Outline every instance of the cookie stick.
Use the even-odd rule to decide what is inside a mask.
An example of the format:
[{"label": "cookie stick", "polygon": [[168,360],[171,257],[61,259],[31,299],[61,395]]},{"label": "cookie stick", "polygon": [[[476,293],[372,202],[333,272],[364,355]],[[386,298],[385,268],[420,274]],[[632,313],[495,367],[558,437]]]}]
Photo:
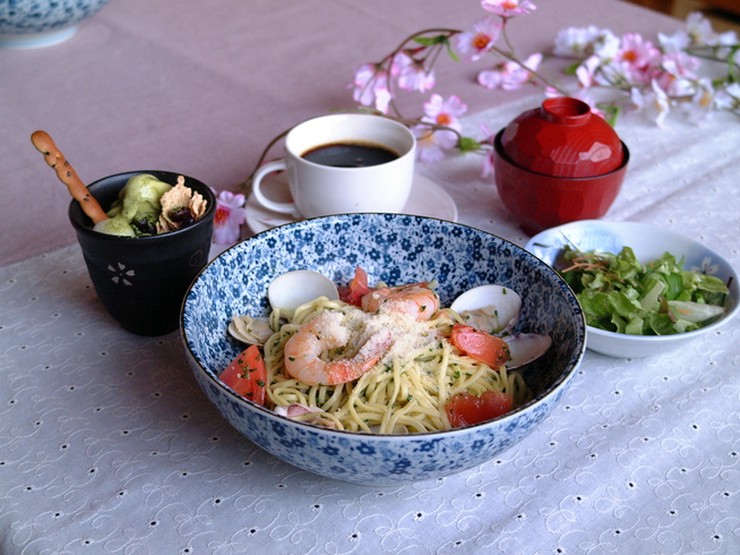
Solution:
[{"label": "cookie stick", "polygon": [[42,130],[37,130],[31,136],[31,141],[36,149],[43,154],[46,162],[55,172],[60,181],[66,185],[73,198],[79,202],[83,210],[95,224],[108,218],[107,214],[103,210],[97,200],[92,196],[71,165],[60,151],[48,133]]}]

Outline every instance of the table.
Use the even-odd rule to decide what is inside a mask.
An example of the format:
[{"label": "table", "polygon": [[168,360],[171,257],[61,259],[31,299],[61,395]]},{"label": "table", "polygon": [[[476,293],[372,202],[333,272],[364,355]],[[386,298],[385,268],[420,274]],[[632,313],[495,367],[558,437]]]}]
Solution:
[{"label": "table", "polygon": [[[47,130],[86,183],[119,172],[146,169],[171,169],[197,178],[219,190],[233,188],[251,173],[263,148],[272,137],[303,120],[332,110],[356,107],[346,86],[360,65],[380,59],[408,35],[425,28],[444,26],[466,29],[484,14],[476,0],[466,0],[451,10],[446,0],[374,0],[370,4],[348,0],[221,0],[205,6],[184,6],[175,1],[113,0],[92,18],[82,24],[74,39],[49,49],[0,51],[0,120],[3,134],[2,165],[3,202],[0,206],[0,265],[17,261],[73,243],[76,239],[65,214],[70,198],[30,144],[30,134],[38,128]],[[556,31],[567,26],[586,26],[607,16],[614,33],[673,31],[678,23],[669,17],[614,0],[546,0],[532,17],[511,20],[512,39],[523,54],[551,47]],[[459,94],[473,112],[512,98],[509,92],[484,90],[473,81],[481,65],[439,63],[439,94]],[[418,114],[420,100],[414,97],[409,113]]]},{"label": "table", "polygon": [[[234,185],[248,175],[263,146],[276,132],[302,118],[351,102],[342,86],[356,65],[382,54],[408,32],[431,24],[464,25],[479,16],[476,1],[450,14],[445,1],[359,3],[322,1],[247,3],[248,12],[236,12],[237,1],[178,7],[172,2],[113,1],[70,42],[44,51],[0,52],[1,117],[13,133],[5,132],[3,191],[13,192],[2,208],[3,265],[0,269],[0,553],[6,554],[393,553],[731,553],[740,551],[740,327],[738,318],[682,351],[640,360],[611,359],[588,351],[560,407],[526,439],[483,466],[445,479],[388,488],[371,488],[323,479],[285,465],[237,434],[205,399],[188,370],[178,333],[146,339],[121,331],[98,303],[64,214],[68,200],[26,138],[35,127],[48,128],[82,175],[99,176],[132,168],[175,166],[220,188]],[[735,190],[740,154],[737,119],[718,115],[699,126],[672,119],[664,132],[638,117],[623,117],[616,129],[633,153],[627,180],[607,219],[649,222],[676,230],[706,243],[740,269],[738,198]],[[458,204],[460,220],[523,245],[528,237],[513,224],[475,157],[454,157],[418,170],[445,188]],[[606,21],[615,32],[672,30],[676,21],[612,0],[541,2],[537,32],[524,38],[522,45],[546,44],[562,26]],[[535,91],[491,94],[463,81],[472,71],[455,65],[461,84],[452,92],[470,93],[466,130],[477,135],[482,121],[495,130],[541,100]],[[38,201],[32,226],[14,216],[28,203],[19,182],[46,192]],[[25,104],[23,98],[44,99],[40,86],[55,77],[51,91],[64,102]],[[334,43],[333,55],[318,50],[319,43]],[[325,18],[308,18],[318,8]]]}]

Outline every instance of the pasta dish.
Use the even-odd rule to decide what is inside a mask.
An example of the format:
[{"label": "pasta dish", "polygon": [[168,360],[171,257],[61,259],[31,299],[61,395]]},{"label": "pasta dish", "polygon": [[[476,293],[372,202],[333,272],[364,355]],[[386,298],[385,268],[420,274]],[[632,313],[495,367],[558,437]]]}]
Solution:
[{"label": "pasta dish", "polygon": [[467,325],[465,316],[439,306],[439,299],[428,283],[391,287],[364,288],[361,295],[335,301],[322,296],[289,311],[274,307],[268,319],[269,335],[265,334],[261,355],[252,354],[253,368],[242,359],[235,372],[221,374],[222,379],[238,391],[236,375],[251,382],[252,387],[263,386],[258,402],[285,416],[310,423],[341,430],[385,434],[417,433],[444,430],[495,417],[528,400],[530,394],[520,373],[507,370],[508,348],[503,340]]}]

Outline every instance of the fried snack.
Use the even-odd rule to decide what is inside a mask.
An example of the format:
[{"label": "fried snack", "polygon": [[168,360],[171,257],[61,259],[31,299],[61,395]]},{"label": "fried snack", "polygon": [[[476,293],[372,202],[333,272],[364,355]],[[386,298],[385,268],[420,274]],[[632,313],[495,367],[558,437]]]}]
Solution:
[{"label": "fried snack", "polygon": [[177,184],[171,189],[162,195],[160,199],[161,207],[161,212],[157,225],[157,233],[163,233],[175,230],[185,226],[201,218],[205,212],[207,207],[207,202],[202,195],[185,186],[183,176],[178,176]]},{"label": "fried snack", "polygon": [[55,144],[49,134],[42,130],[37,130],[31,136],[32,143],[37,150],[42,153],[47,164],[54,169],[59,180],[66,185],[73,198],[79,202],[86,215],[96,224],[108,218],[108,216],[81,180],[74,169]]}]

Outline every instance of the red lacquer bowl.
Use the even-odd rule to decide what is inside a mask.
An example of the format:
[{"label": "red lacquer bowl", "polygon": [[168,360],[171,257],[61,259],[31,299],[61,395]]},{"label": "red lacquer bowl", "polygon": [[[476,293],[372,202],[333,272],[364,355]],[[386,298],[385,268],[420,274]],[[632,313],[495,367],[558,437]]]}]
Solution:
[{"label": "red lacquer bowl", "polygon": [[609,173],[622,166],[624,154],[620,138],[609,124],[591,111],[589,105],[575,98],[558,97],[545,100],[540,107],[520,114],[505,128],[501,141],[503,151],[509,159],[520,167],[541,174],[564,177],[591,177]]},{"label": "red lacquer bowl", "polygon": [[503,203],[525,232],[532,235],[551,227],[582,219],[598,219],[606,213],[618,195],[625,175],[629,159],[629,152],[626,145],[620,141],[622,155],[618,166],[610,172],[590,177],[564,177],[541,174],[521,167],[513,162],[503,150],[502,141],[503,129],[495,136],[493,160],[496,186]]}]

